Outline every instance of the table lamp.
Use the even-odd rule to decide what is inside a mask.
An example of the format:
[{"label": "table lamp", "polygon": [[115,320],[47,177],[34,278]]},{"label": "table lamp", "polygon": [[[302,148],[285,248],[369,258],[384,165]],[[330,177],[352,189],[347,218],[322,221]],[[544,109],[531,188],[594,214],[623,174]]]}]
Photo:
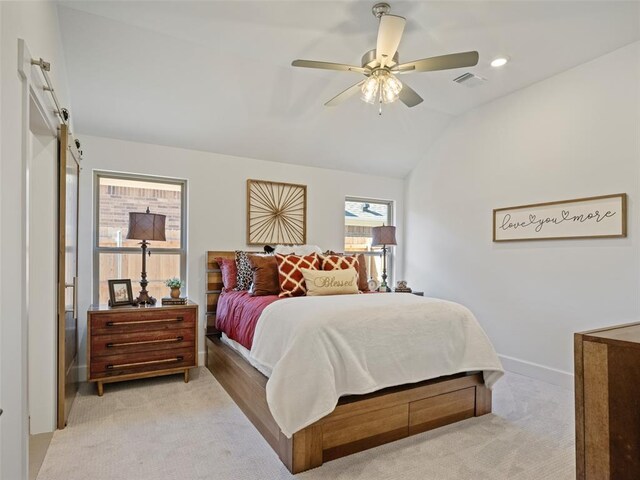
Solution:
[{"label": "table lamp", "polygon": [[166,216],[159,214],[152,214],[148,207],[144,213],[134,212],[129,212],[129,229],[126,239],[142,240],[140,243],[142,250],[142,268],[140,285],[141,287],[140,295],[133,301],[138,304],[148,304],[152,305],[156,303],[156,299],[150,296],[146,288],[148,284],[146,269],[146,256],[151,254],[151,251],[147,252],[148,240],[157,241],[166,241],[165,232],[165,226]]},{"label": "table lamp", "polygon": [[386,261],[387,245],[397,245],[395,234],[396,226],[380,226],[378,227],[372,227],[372,246],[377,247],[382,246],[383,258],[383,265],[382,282],[379,288],[379,291],[391,292],[391,290],[387,284]]}]

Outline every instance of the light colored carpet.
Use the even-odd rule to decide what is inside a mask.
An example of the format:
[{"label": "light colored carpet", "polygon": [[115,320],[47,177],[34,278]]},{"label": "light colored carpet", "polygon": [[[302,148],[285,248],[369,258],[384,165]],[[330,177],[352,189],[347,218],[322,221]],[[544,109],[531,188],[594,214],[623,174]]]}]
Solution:
[{"label": "light colored carpet", "polygon": [[48,447],[53,436],[53,433],[46,432],[48,433],[42,433],[29,436],[29,480],[36,480],[38,473],[45,458]]},{"label": "light colored carpet", "polygon": [[508,374],[495,387],[494,414],[468,420],[327,463],[321,467],[293,477],[284,467],[271,449],[209,372],[202,367],[193,373],[191,382],[184,385],[181,375],[106,385],[104,397],[98,397],[92,387],[84,385],[77,398],[66,429],[55,433],[37,480],[197,480],[201,479],[270,480],[297,478],[304,480],[322,479],[393,480],[405,479],[436,480],[571,480],[575,478],[573,444],[573,392],[514,374]]}]

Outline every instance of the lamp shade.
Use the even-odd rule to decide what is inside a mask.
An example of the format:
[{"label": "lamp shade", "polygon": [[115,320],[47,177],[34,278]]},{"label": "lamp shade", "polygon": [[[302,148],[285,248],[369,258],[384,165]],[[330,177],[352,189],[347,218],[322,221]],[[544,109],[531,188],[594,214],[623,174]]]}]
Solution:
[{"label": "lamp shade", "polygon": [[165,226],[166,216],[159,214],[151,214],[148,207],[145,213],[137,212],[129,212],[129,228],[126,239],[130,239],[160,241],[166,241],[165,230]]},{"label": "lamp shade", "polygon": [[395,234],[396,228],[395,226],[381,226],[377,227],[372,227],[372,246],[376,246],[397,245]]}]

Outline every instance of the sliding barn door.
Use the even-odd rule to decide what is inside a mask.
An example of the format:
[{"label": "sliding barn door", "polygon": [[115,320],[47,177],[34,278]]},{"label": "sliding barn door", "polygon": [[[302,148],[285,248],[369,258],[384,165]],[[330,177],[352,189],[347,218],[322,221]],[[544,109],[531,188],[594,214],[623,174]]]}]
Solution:
[{"label": "sliding barn door", "polygon": [[58,252],[58,391],[57,425],[60,430],[66,426],[69,413],[78,389],[78,323],[77,319],[78,247],[78,205],[80,161],[79,154],[66,125],[61,125],[59,137],[59,229]]}]

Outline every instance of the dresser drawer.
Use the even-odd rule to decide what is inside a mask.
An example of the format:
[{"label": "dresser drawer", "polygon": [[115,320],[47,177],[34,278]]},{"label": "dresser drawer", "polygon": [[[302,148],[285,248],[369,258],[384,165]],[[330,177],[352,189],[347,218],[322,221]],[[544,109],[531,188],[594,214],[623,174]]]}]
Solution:
[{"label": "dresser drawer", "polygon": [[113,313],[94,315],[91,316],[91,327],[92,335],[98,335],[120,333],[127,333],[145,331],[157,331],[177,329],[194,328],[196,319],[195,313],[195,309],[180,309],[165,311],[147,311],[141,309],[139,310],[132,310],[125,313]]},{"label": "dresser drawer", "polygon": [[184,328],[182,329],[168,329],[144,331],[128,333],[120,333],[97,335],[91,336],[91,353],[92,357],[115,355],[128,353],[187,347],[193,347],[195,342],[195,328]]},{"label": "dresser drawer", "polygon": [[90,373],[91,380],[116,376],[135,374],[146,372],[152,372],[158,370],[164,370],[195,367],[196,363],[195,353],[193,347],[188,347],[126,354],[95,357],[91,358]]}]

